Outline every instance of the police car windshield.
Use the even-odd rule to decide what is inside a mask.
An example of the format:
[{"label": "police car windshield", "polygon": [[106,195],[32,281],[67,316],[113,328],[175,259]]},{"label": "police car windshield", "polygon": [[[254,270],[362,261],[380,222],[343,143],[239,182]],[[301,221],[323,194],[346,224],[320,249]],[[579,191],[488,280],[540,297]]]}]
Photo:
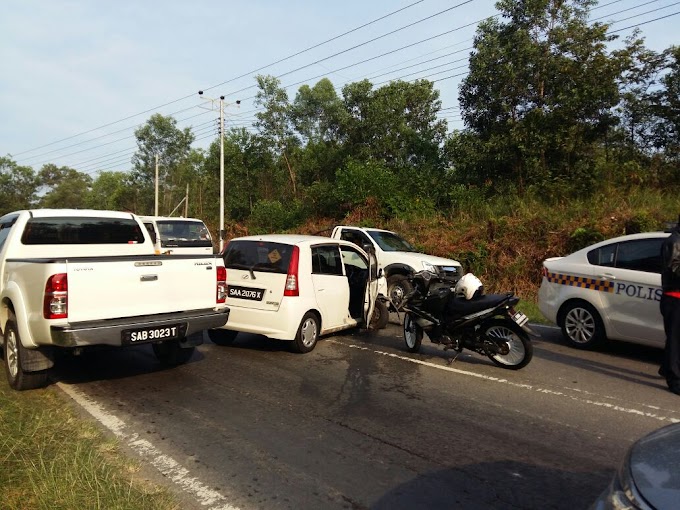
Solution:
[{"label": "police car windshield", "polygon": [[417,250],[409,243],[406,240],[391,232],[375,231],[369,231],[368,233],[383,251],[390,252],[417,252]]}]

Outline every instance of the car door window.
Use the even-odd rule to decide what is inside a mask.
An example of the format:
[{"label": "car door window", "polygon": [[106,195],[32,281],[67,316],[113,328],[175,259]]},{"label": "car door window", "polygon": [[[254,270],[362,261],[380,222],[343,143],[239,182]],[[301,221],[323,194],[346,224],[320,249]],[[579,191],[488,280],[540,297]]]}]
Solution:
[{"label": "car door window", "polygon": [[366,270],[368,266],[367,262],[364,257],[357,252],[357,251],[350,247],[342,246],[342,259],[346,267],[349,266],[353,269],[362,270]]},{"label": "car door window", "polygon": [[372,245],[368,237],[359,231],[349,230],[343,230],[341,234],[341,239],[351,242],[355,244],[360,247],[363,247],[367,245]]},{"label": "car door window", "polygon": [[614,267],[615,263],[616,250],[618,245],[616,242],[590,251],[588,254],[588,259],[591,264],[606,267]]},{"label": "car door window", "polygon": [[330,246],[318,246],[312,247],[312,270],[313,274],[338,275],[343,275],[342,266],[339,250],[337,246],[328,245]]},{"label": "car door window", "polygon": [[662,238],[630,241],[619,243],[616,258],[616,268],[655,273],[661,273],[661,250]]}]

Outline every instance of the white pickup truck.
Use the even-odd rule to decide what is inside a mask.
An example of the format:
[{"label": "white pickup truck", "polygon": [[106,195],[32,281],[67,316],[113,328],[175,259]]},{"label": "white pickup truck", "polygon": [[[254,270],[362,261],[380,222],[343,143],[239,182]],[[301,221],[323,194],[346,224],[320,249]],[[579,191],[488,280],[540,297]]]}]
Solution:
[{"label": "white pickup truck", "polygon": [[413,289],[407,276],[411,273],[426,270],[441,274],[455,280],[463,276],[461,264],[457,261],[418,252],[410,243],[394,232],[381,229],[341,225],[334,227],[331,234],[331,238],[347,240],[354,243],[361,247],[369,246],[374,247],[379,271],[381,268],[387,280],[389,300],[393,306],[399,309],[404,296]]},{"label": "white pickup truck", "polygon": [[86,347],[98,345],[121,346],[150,343],[157,358],[162,364],[175,365],[187,361],[202,340],[201,330],[224,326],[230,312],[226,304],[226,272],[222,259],[213,255],[176,255],[160,257],[156,255],[150,236],[138,217],[130,213],[91,210],[37,209],[8,213],[0,218],[0,326],[6,372],[10,386],[18,391],[47,385],[49,369],[54,365],[55,349],[64,348],[78,354]]}]

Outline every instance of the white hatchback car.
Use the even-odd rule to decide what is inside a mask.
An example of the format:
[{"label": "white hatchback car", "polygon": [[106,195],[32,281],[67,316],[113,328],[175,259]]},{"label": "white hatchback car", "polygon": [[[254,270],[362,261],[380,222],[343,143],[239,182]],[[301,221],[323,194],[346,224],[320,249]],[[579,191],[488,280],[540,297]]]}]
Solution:
[{"label": "white hatchback car", "polygon": [[665,338],[659,304],[662,293],[661,286],[661,245],[670,233],[652,232],[622,236],[601,242],[563,257],[548,258],[543,264],[543,276],[538,295],[538,307],[547,319],[560,326],[565,337],[572,346],[579,348],[592,348],[608,339],[625,341],[664,348]]},{"label": "white hatchback car", "polygon": [[383,319],[387,318],[387,307],[377,296],[386,291],[385,279],[378,270],[374,257],[352,243],[318,236],[273,234],[235,238],[228,243],[223,253],[227,274],[228,295],[227,299],[230,309],[229,322],[222,328],[208,331],[210,339],[219,346],[231,343],[239,332],[259,334],[275,339],[292,341],[292,348],[298,352],[309,352],[314,348],[319,336],[341,330],[359,326],[369,327],[377,300]]}]

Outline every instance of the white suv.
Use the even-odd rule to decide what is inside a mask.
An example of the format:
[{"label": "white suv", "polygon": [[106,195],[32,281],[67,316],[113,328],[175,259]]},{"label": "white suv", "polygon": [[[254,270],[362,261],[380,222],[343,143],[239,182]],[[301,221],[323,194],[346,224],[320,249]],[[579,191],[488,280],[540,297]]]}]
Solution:
[{"label": "white suv", "polygon": [[361,247],[370,246],[375,250],[378,266],[382,269],[387,280],[388,288],[388,297],[394,307],[400,308],[404,297],[412,291],[412,286],[409,280],[409,275],[422,270],[427,270],[445,276],[455,281],[463,275],[461,265],[458,261],[422,253],[420,252],[407,241],[394,232],[382,229],[351,226],[337,226],[332,231],[331,238],[349,241]]},{"label": "white suv", "polygon": [[312,351],[319,336],[348,328],[370,325],[379,292],[387,286],[374,258],[352,243],[316,236],[273,234],[231,239],[222,254],[225,262],[228,288],[227,302],[231,310],[228,323],[222,328],[209,331],[209,337],[215,344],[224,345],[233,342],[239,332],[259,334],[275,339],[291,341],[293,350],[301,353]]}]

